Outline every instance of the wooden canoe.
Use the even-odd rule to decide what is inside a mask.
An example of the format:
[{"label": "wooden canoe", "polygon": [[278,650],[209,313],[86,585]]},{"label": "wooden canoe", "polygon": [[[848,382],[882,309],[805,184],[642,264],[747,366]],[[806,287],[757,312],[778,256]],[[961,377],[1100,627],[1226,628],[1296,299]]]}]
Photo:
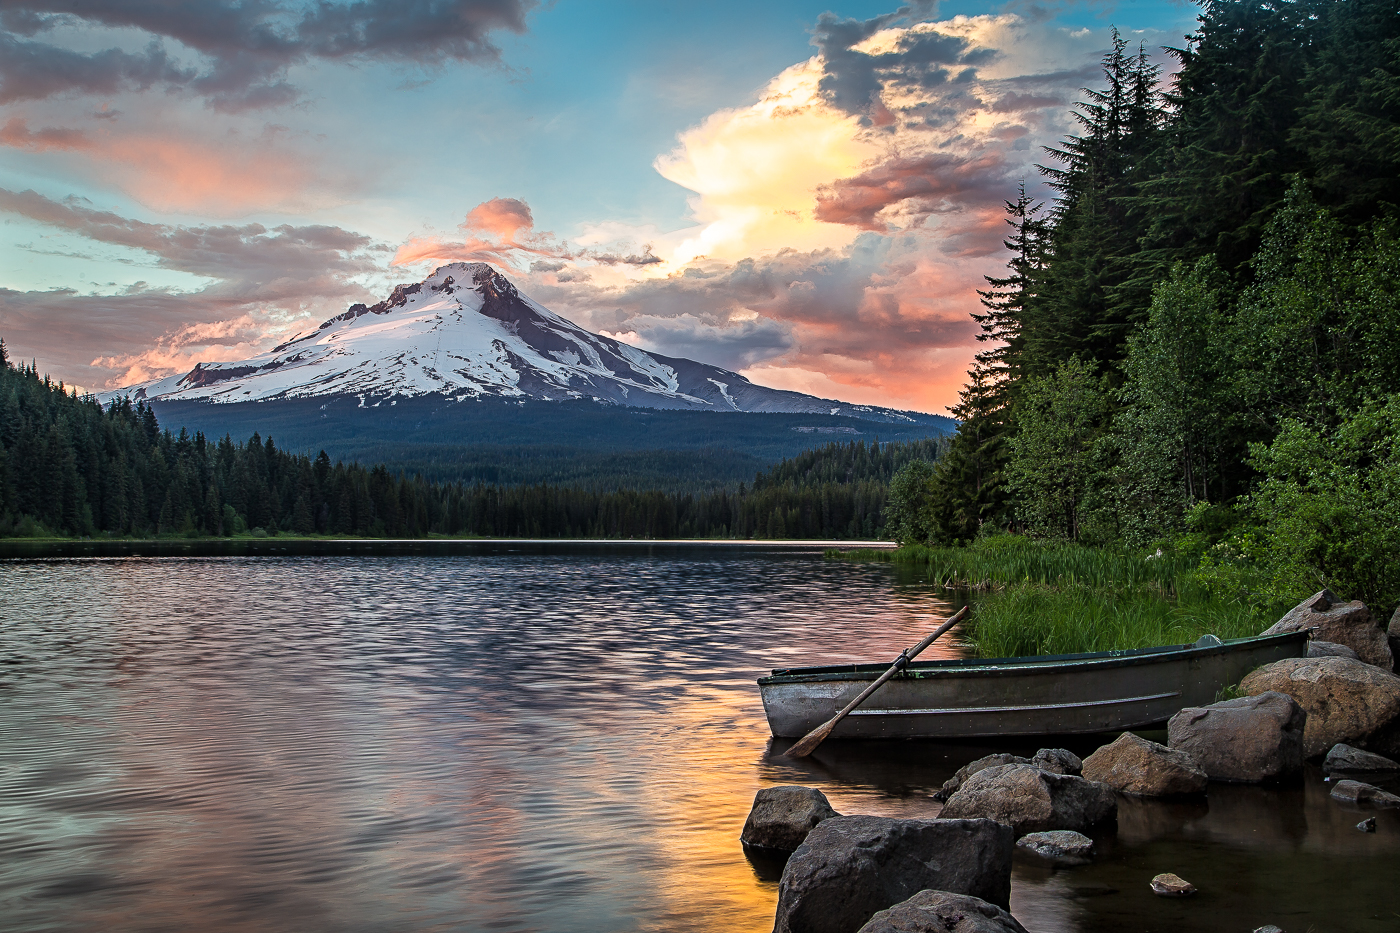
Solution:
[{"label": "wooden canoe", "polygon": [[[1221,641],[1210,635],[1193,644],[1073,655],[915,662],[887,683],[836,727],[832,738],[954,738],[1087,734],[1158,727],[1182,708],[1211,704],[1223,687],[1235,684],[1257,666],[1306,655],[1306,631]],[[796,739],[825,722],[889,667],[886,663],[775,670],[757,681],[773,736]]]}]

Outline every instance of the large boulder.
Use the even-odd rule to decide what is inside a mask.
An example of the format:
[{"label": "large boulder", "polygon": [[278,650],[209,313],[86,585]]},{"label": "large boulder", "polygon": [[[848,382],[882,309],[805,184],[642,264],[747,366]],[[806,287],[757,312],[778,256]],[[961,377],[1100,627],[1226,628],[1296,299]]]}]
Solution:
[{"label": "large boulder", "polygon": [[946,803],[941,815],[948,818],[987,818],[1013,827],[1017,837],[1033,832],[1058,829],[1083,830],[1096,824],[1116,817],[1117,801],[1112,789],[1077,776],[1055,774],[1027,764],[1007,764],[982,770],[968,778]]},{"label": "large boulder", "polygon": [[1323,768],[1327,773],[1344,772],[1386,772],[1400,770],[1400,764],[1386,757],[1339,743],[1329,750],[1324,761]]},{"label": "large boulder", "polygon": [[757,794],[741,834],[741,840],[744,845],[764,849],[791,852],[801,844],[811,830],[824,820],[838,815],[821,792],[814,788],[795,785],[786,785],[761,789]]},{"label": "large boulder", "polygon": [[1168,721],[1168,747],[1186,753],[1211,780],[1250,783],[1281,779],[1298,773],[1303,767],[1305,730],[1307,715],[1298,702],[1284,693],[1270,691],[1254,696],[1225,701],[1198,708],[1185,708]]},{"label": "large boulder", "polygon": [[1065,749],[1055,748],[1038,750],[1031,760],[1032,764],[1044,770],[1060,774],[1081,775],[1083,770],[1084,763],[1077,755]]},{"label": "large boulder", "polygon": [[944,782],[940,790],[932,795],[935,800],[946,801],[971,776],[986,768],[1013,763],[1026,764],[1030,763],[1030,759],[1007,753],[994,753],[971,762],[959,769],[953,777]]},{"label": "large boulder", "polygon": [[934,890],[924,890],[909,899],[877,913],[860,929],[860,933],[1027,933],[1024,927],[1002,908],[975,897]]},{"label": "large boulder", "polygon": [[1394,661],[1386,633],[1364,604],[1360,600],[1344,603],[1329,590],[1324,589],[1301,603],[1262,634],[1268,635],[1307,630],[1315,640],[1341,644],[1353,649],[1361,661],[1392,670]]},{"label": "large boulder", "polygon": [[1105,784],[1120,792],[1140,796],[1180,796],[1206,793],[1208,781],[1207,773],[1197,766],[1189,754],[1178,749],[1173,749],[1125,731],[1113,742],[1098,749],[1084,760],[1083,776],[1086,780]]},{"label": "large boulder", "polygon": [[1240,689],[1253,696],[1274,690],[1292,697],[1307,714],[1303,740],[1305,757],[1321,757],[1334,745],[1341,742],[1391,756],[1400,737],[1393,726],[1400,715],[1400,676],[1366,663],[1344,658],[1319,658],[1285,659],[1256,669],[1241,681]]},{"label": "large boulder", "polygon": [[856,933],[875,913],[930,889],[972,896],[1004,907],[1008,906],[1014,835],[1010,828],[989,820],[906,820],[867,816],[841,816],[822,821],[790,857],[781,877],[774,933]]}]

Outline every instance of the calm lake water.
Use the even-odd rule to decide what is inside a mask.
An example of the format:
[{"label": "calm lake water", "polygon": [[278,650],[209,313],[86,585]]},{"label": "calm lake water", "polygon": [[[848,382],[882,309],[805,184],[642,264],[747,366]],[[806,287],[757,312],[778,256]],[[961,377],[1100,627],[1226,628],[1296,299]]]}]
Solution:
[{"label": "calm lake water", "polygon": [[[813,760],[792,764],[773,751],[753,680],[772,666],[893,658],[950,608],[889,566],[825,563],[816,547],[481,545],[453,556],[132,558],[0,562],[0,927],[8,931],[71,930],[346,931],[768,931],[776,899],[775,866],[749,863],[737,838],[755,791],[775,783],[818,785],[839,811],[931,818],[939,808],[928,797],[958,766],[991,750],[977,745],[827,743]],[[1382,812],[1374,836],[1352,828],[1363,815],[1329,802],[1320,774],[1283,790],[1216,786],[1200,804],[1124,803],[1117,830],[1102,835],[1095,864],[1061,871],[1017,863],[1012,910],[1033,933],[1123,930],[1245,931],[1272,922],[1291,932],[1400,930],[1395,864],[1400,852],[1400,813]],[[1202,888],[1191,901],[1163,901],[1147,893],[1148,878],[1173,870]]]}]

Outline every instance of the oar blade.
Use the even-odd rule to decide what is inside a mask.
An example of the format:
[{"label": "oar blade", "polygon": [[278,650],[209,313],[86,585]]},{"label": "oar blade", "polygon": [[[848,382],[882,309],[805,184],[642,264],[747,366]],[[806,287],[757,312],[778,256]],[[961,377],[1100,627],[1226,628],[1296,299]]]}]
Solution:
[{"label": "oar blade", "polygon": [[839,715],[829,720],[810,732],[785,752],[785,757],[794,758],[803,758],[811,754],[830,734],[841,717]]}]

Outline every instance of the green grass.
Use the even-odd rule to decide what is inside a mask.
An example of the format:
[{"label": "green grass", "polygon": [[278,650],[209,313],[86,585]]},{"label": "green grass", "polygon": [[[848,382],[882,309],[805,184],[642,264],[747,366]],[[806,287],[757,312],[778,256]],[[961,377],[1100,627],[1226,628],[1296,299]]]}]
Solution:
[{"label": "green grass", "polygon": [[1122,650],[1193,642],[1203,634],[1209,633],[1225,639],[1259,634],[1277,618],[1242,603],[1201,598],[1168,598],[1149,590],[1104,589],[1077,584],[1055,587],[1037,583],[1008,585],[975,600],[968,626],[968,636],[980,657],[1003,657]]},{"label": "green grass", "polygon": [[1197,558],[1188,554],[1103,549],[1003,534],[960,548],[907,546],[894,550],[826,551],[827,558],[892,562],[924,568],[928,581],[941,588],[963,588],[973,591],[972,609],[965,632],[976,653],[985,658],[1122,650],[1191,642],[1207,632],[1224,639],[1259,634],[1280,616],[1292,602],[1225,597],[1215,594],[1196,577]]}]

